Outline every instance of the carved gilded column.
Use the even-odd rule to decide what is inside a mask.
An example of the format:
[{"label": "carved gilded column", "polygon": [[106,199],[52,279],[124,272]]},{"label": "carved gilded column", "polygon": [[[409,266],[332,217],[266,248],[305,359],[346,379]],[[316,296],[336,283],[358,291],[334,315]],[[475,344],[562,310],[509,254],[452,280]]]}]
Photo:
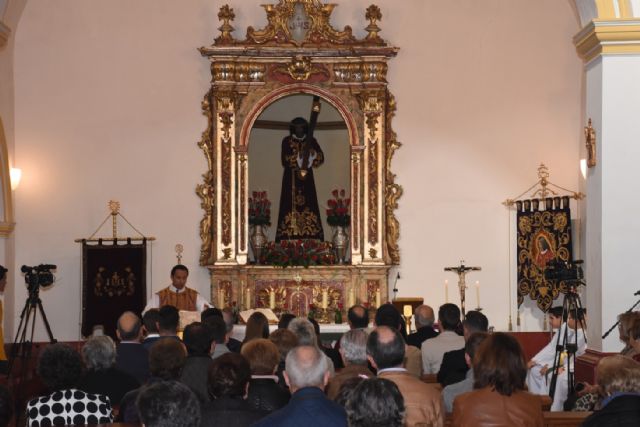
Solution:
[{"label": "carved gilded column", "polygon": [[362,264],[363,260],[362,237],[362,210],[363,202],[360,190],[363,178],[362,171],[363,157],[365,146],[351,146],[351,207],[352,211],[351,216],[351,262],[353,265]]},{"label": "carved gilded column", "polygon": [[384,171],[384,111],[385,99],[383,91],[366,91],[361,96],[361,101],[364,118],[364,138],[365,142],[364,161],[364,222],[363,227],[364,233],[363,264],[383,264],[383,244],[384,238],[383,231]]},{"label": "carved gilded column", "polygon": [[247,214],[248,208],[247,204],[249,195],[248,184],[248,153],[247,146],[236,147],[237,161],[238,186],[237,209],[237,221],[238,239],[236,260],[240,264],[247,264],[248,260],[248,230],[249,230]]},{"label": "carved gilded column", "polygon": [[216,193],[216,226],[218,231],[216,235],[216,264],[236,264],[236,237],[234,233],[236,229],[236,203],[236,189],[234,184],[236,179],[236,155],[234,150],[235,142],[235,95],[233,91],[226,89],[220,89],[214,91],[216,136],[217,140],[215,145],[216,151],[217,178]]}]

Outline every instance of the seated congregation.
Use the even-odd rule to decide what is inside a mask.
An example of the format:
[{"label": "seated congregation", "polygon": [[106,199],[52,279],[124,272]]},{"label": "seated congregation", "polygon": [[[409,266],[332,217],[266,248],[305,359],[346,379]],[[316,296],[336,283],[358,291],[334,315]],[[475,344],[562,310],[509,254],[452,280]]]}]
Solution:
[{"label": "seated congregation", "polygon": [[[516,337],[506,333],[490,333],[488,317],[477,311],[469,311],[461,323],[459,307],[446,303],[438,309],[438,323],[430,306],[422,305],[415,310],[416,332],[407,336],[402,315],[390,304],[384,304],[375,312],[371,325],[367,308],[357,305],[348,310],[349,329],[332,348],[321,342],[318,325],[311,319],[282,316],[277,330],[269,334],[267,317],[256,311],[247,322],[245,339],[241,342],[230,338],[234,325],[231,311],[210,308],[202,312],[201,321],[186,326],[180,339],[178,332],[178,311],[172,305],[146,311],[142,318],[131,312],[122,313],[117,325],[117,346],[109,336],[90,336],[79,352],[64,344],[50,344],[40,353],[36,372],[48,390],[45,394],[31,398],[21,416],[31,426],[106,424],[117,422],[140,424],[150,427],[245,426],[538,426],[553,425],[553,413],[548,411],[550,378],[557,377],[551,408],[560,411],[587,410],[573,419],[576,426],[640,426],[640,363],[634,360],[640,353],[640,315],[636,312],[621,316],[621,337],[627,346],[622,354],[602,359],[597,368],[596,385],[584,384],[579,393],[568,395],[566,374],[570,366],[563,361],[554,370],[555,338],[528,362]],[[586,325],[583,312],[562,322],[561,312],[553,308],[549,316],[556,335]],[[0,426],[9,425],[13,406],[8,390],[0,385]],[[578,353],[585,351],[584,337],[577,336]]]}]

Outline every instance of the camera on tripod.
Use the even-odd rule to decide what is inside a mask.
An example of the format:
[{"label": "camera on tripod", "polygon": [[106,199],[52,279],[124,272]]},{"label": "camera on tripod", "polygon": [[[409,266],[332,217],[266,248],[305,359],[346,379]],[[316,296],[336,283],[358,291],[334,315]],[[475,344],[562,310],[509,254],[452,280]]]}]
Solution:
[{"label": "camera on tripod", "polygon": [[41,265],[31,267],[24,264],[21,268],[21,272],[25,274],[25,281],[27,284],[30,293],[36,292],[40,287],[46,287],[51,285],[56,280],[51,270],[57,269],[57,265],[45,264],[39,264]]},{"label": "camera on tripod", "polygon": [[568,261],[563,261],[558,259],[554,259],[548,263],[544,272],[545,280],[573,282],[579,282],[576,284],[585,284],[583,280],[584,276],[581,265],[583,262],[582,260]]}]

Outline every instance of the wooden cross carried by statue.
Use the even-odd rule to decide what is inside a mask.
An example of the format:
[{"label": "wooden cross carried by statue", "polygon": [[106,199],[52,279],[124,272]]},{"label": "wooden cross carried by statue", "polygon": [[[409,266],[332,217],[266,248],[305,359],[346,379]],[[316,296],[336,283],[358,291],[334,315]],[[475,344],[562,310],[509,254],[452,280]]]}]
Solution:
[{"label": "wooden cross carried by statue", "polygon": [[467,288],[465,278],[466,274],[470,271],[480,271],[482,267],[470,267],[464,265],[464,260],[461,260],[460,265],[456,267],[445,267],[443,271],[449,271],[456,272],[459,278],[458,283],[459,290],[460,294],[461,304],[461,308],[463,319],[465,316],[465,292]]}]

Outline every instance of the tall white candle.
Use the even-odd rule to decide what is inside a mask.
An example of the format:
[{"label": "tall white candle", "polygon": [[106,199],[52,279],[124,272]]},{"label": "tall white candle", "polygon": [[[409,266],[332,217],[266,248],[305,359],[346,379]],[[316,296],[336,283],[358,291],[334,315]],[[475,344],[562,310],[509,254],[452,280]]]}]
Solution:
[{"label": "tall white candle", "polygon": [[479,308],[481,307],[480,302],[480,291],[479,289],[480,285],[479,281],[477,281],[475,282],[476,292],[477,308]]},{"label": "tall white candle", "polygon": [[328,307],[328,291],[327,289],[323,289],[322,292],[322,309],[327,309]]},{"label": "tall white candle", "polygon": [[269,293],[269,301],[270,309],[272,309],[272,310],[276,308],[275,296],[275,292],[274,290],[270,290]]},{"label": "tall white candle", "polygon": [[355,305],[355,289],[351,288],[348,293],[348,299],[347,303],[348,307],[346,308],[349,308]]},{"label": "tall white candle", "polygon": [[376,292],[375,297],[375,301],[376,307],[378,307],[379,308],[381,304],[381,293],[379,289]]},{"label": "tall white candle", "polygon": [[448,303],[449,303],[449,297],[448,284],[448,280],[446,280],[444,281],[445,295],[445,302]]},{"label": "tall white candle", "polygon": [[250,309],[251,307],[251,292],[250,288],[247,287],[246,291],[245,309]]}]

